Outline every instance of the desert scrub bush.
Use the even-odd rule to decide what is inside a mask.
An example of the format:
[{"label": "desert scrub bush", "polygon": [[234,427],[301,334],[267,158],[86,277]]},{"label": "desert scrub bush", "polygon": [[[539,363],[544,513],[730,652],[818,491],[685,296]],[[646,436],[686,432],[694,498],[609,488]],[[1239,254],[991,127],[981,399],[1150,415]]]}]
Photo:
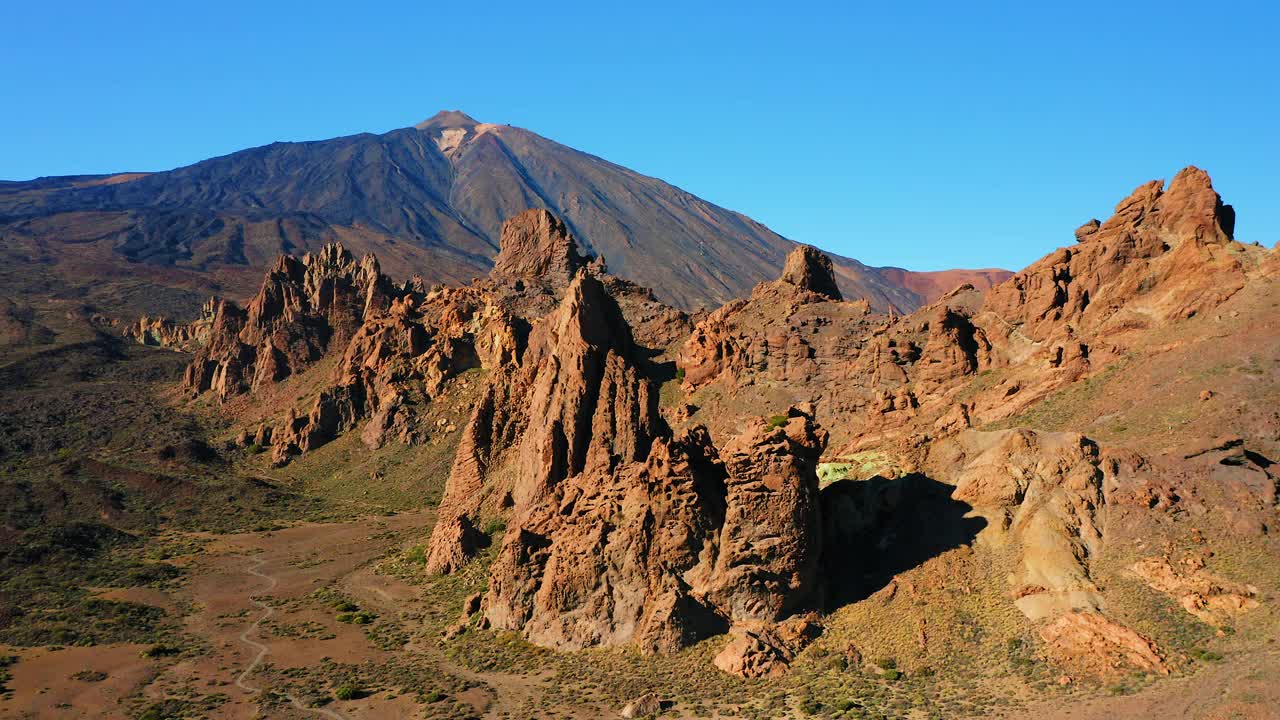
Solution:
[{"label": "desert scrub bush", "polygon": [[0,695],[6,694],[12,691],[7,686],[7,682],[13,678],[9,668],[20,660],[17,656],[7,655],[9,656],[0,656]]},{"label": "desert scrub bush", "polygon": [[506,528],[506,522],[500,518],[494,518],[487,521],[483,528],[484,533],[491,536],[504,532]]},{"label": "desert scrub bush", "polygon": [[342,613],[350,613],[359,610],[359,606],[354,603],[347,600],[340,600],[335,602],[333,606],[336,611]]},{"label": "desert scrub bush", "polygon": [[335,618],[340,622],[358,625],[369,625],[378,617],[377,614],[367,611],[360,611],[356,612],[347,612],[339,613]]},{"label": "desert scrub bush", "polygon": [[1220,662],[1225,658],[1222,654],[1203,648],[1195,648],[1189,651],[1189,655],[1195,659],[1204,662]]},{"label": "desert scrub bush", "polygon": [[335,689],[334,696],[337,700],[346,701],[365,697],[367,694],[360,686],[352,684],[344,684]]},{"label": "desert scrub bush", "polygon": [[174,699],[168,699],[153,704],[144,709],[138,716],[138,720],[169,720],[183,717],[188,708],[188,703]]},{"label": "desert scrub bush", "polygon": [[779,428],[785,426],[787,423],[788,419],[786,415],[772,415],[768,421],[768,426],[771,428]]}]

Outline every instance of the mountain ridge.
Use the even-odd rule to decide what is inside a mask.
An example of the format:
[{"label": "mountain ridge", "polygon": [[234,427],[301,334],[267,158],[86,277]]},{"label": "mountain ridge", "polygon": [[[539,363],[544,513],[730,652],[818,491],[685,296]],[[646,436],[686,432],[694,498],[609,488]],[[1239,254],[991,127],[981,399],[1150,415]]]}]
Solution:
[{"label": "mountain ridge", "polygon": [[[704,200],[673,185],[513,126],[481,123],[460,111],[443,111],[412,127],[305,142],[275,142],[161,172],[49,178],[0,185],[0,231],[11,245],[24,245],[57,261],[70,245],[94,244],[127,275],[155,275],[158,268],[171,269],[189,284],[216,282],[231,294],[249,296],[259,272],[278,254],[316,250],[326,242],[342,241],[359,252],[377,251],[388,271],[402,278],[417,273],[431,281],[458,282],[486,273],[497,251],[501,221],[531,207],[554,211],[592,255],[603,255],[616,274],[654,288],[661,298],[686,308],[713,307],[745,294],[757,283],[775,275],[795,243],[742,214]],[[852,259],[835,257],[842,292],[851,297],[866,297],[876,308],[908,311],[927,302],[937,283],[897,269],[872,268]],[[210,287],[202,287],[187,299],[186,313],[193,313]],[[990,284],[979,272],[959,271],[959,281]]]}]

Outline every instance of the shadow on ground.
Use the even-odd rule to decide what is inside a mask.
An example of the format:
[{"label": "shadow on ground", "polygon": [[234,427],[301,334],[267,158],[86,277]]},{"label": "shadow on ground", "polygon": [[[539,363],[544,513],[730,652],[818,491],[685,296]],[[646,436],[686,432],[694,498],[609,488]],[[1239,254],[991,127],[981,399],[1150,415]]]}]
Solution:
[{"label": "shadow on ground", "polygon": [[825,606],[829,611],[864,599],[890,582],[893,577],[949,550],[971,543],[987,522],[981,518],[967,516],[973,506],[951,498],[953,487],[918,473],[892,479],[878,476],[867,480],[840,480],[825,487],[821,492],[824,539],[823,568],[826,581]]}]

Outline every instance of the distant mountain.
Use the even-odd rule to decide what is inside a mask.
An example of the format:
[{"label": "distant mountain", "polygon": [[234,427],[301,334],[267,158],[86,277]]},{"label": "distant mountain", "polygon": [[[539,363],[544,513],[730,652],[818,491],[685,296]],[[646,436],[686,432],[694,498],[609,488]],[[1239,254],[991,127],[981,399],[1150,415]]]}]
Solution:
[{"label": "distant mountain", "polygon": [[[497,251],[501,222],[530,207],[545,207],[558,215],[593,254],[603,255],[613,273],[654,288],[660,298],[686,308],[713,306],[746,294],[756,283],[776,276],[794,243],[744,215],[716,206],[668,184],[512,126],[479,123],[459,111],[444,111],[411,128],[311,142],[278,142],[164,172],[46,178],[0,184],[0,261],[7,269],[0,279],[7,292],[20,291],[35,282],[25,268],[40,266],[46,288],[107,307],[124,306],[167,311],[194,310],[209,291],[247,297],[274,256],[317,249],[335,239],[357,252],[376,251],[387,271],[401,278],[417,272],[429,281],[461,282],[487,272]],[[870,267],[851,259],[835,257],[837,276],[846,297],[865,297],[878,309],[912,310],[964,281],[984,288],[1009,276],[1003,271],[949,271],[941,275]]]}]

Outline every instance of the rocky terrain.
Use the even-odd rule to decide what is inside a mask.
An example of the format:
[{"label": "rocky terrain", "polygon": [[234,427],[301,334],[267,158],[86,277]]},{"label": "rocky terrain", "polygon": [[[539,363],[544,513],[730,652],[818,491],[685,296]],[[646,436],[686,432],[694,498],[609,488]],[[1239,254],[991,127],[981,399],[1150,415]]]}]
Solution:
[{"label": "rocky terrain", "polygon": [[[799,245],[744,297],[692,315],[630,279],[553,211],[532,208],[505,220],[490,271],[466,284],[390,279],[376,258],[333,243],[276,260],[248,301],[210,299],[198,319],[75,317],[120,364],[130,353],[173,368],[157,406],[191,418],[188,440],[171,439],[146,472],[180,474],[216,465],[280,505],[281,533],[320,554],[326,513],[356,526],[372,513],[407,510],[340,572],[314,571],[317,590],[285,583],[280,602],[243,605],[266,613],[241,637],[260,652],[277,609],[300,628],[367,622],[378,657],[334,664],[335,651],[366,653],[345,630],[300,630],[322,667],[309,669],[301,645],[284,649],[291,666],[246,665],[234,700],[202,711],[235,718],[249,713],[450,716],[898,717],[1059,716],[1070,706],[1088,713],[1269,717],[1277,613],[1280,425],[1275,316],[1280,255],[1233,239],[1235,215],[1199,168],[1138,187],[1107,220],[1084,223],[1072,243],[991,287],[960,283],[913,311],[846,283],[839,261]],[[52,316],[13,304],[4,334],[28,374],[57,337]],[[327,562],[246,533],[235,540],[301,571]],[[207,663],[196,656],[165,667],[142,694],[158,702],[186,687],[181,662]],[[447,117],[440,152],[465,153],[477,127]],[[115,467],[138,468],[137,441],[111,444]],[[214,603],[202,586],[172,581],[165,592]],[[339,674],[368,699],[323,686]],[[271,566],[255,564],[248,575],[277,587]],[[215,635],[199,612],[186,621]],[[232,573],[229,555],[210,571]],[[84,469],[60,469],[68,484]]]},{"label": "rocky terrain", "polygon": [[[589,255],[606,257],[616,275],[654,289],[657,298],[686,310],[721,304],[776,273],[794,243],[740,214],[712,204],[668,184],[512,126],[477,122],[459,111],[446,111],[412,127],[314,142],[279,142],[163,172],[43,178],[25,182],[0,182],[0,259],[11,274],[0,278],[7,289],[79,299],[112,314],[165,314],[194,320],[206,295],[248,296],[279,254],[301,255],[338,241],[357,254],[376,253],[383,268],[401,281],[417,274],[428,282],[457,285],[486,274],[497,256],[503,222],[527,208],[548,208],[568,226]],[[1008,276],[1001,270],[919,272],[870,267],[849,258],[837,258],[839,280],[850,294],[867,298],[879,309],[911,310],[964,281],[985,287]]]}]

